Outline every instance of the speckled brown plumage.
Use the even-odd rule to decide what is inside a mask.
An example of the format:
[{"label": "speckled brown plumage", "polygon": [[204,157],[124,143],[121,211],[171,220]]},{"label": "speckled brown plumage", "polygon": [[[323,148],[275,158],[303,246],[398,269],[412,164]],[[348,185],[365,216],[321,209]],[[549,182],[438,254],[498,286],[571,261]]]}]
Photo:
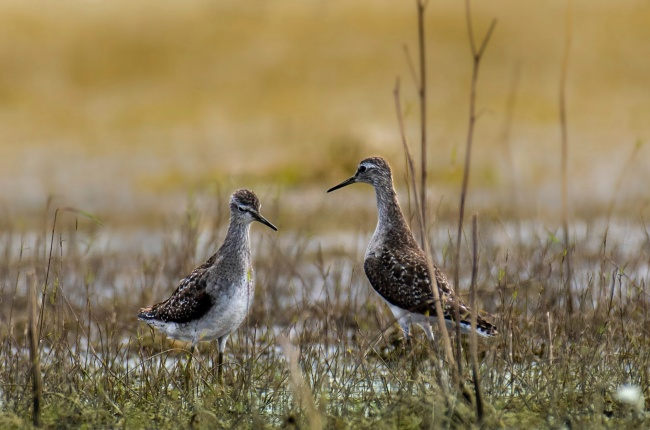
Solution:
[{"label": "speckled brown plumage", "polygon": [[215,254],[200,266],[192,271],[190,275],[180,281],[180,283],[174,293],[166,300],[150,307],[141,309],[137,317],[143,320],[157,319],[167,323],[171,322],[178,323],[186,323],[200,318],[204,316],[212,306],[213,302],[211,297],[207,292],[209,269],[215,262],[217,254]]},{"label": "speckled brown plumage", "polygon": [[[437,313],[426,256],[415,240],[405,220],[398,203],[392,180],[391,169],[387,162],[379,157],[371,157],[361,162],[354,176],[329,190],[330,191],[358,182],[368,183],[375,186],[378,210],[378,223],[365,255],[364,270],[372,286],[389,305],[407,337],[409,334],[410,320],[421,324],[431,338],[430,319],[437,317]],[[444,274],[437,266],[433,265],[435,282],[440,298],[445,321],[451,325],[455,323],[454,303],[459,303],[461,328],[465,333],[470,331],[470,310],[455,294],[451,285]],[[482,316],[477,314],[477,333],[485,338],[498,334],[496,327]]]}]

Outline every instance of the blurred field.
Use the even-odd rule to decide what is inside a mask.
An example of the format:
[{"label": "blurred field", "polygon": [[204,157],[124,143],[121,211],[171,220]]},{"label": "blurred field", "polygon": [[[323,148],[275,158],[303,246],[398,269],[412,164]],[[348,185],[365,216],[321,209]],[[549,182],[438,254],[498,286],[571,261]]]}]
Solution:
[{"label": "blurred field", "polygon": [[[245,185],[270,190],[320,190],[349,172],[359,158],[376,153],[390,158],[399,169],[402,160],[391,91],[400,76],[412,141],[417,142],[416,99],[402,45],[415,49],[414,2],[374,1],[303,1],[247,2],[222,1],[154,2],[44,2],[11,0],[0,3],[0,186],[4,218],[39,216],[48,195],[56,195],[58,204],[72,204],[108,216],[136,219],[174,210],[190,191],[218,186],[230,190]],[[535,4],[505,1],[475,2],[474,11],[478,38],[494,17],[499,22],[481,69],[478,104],[482,114],[477,132],[469,206],[512,206],[512,182],[517,183],[518,204],[537,214],[558,207],[559,169],[558,84],[565,29],[565,1],[551,1]],[[636,142],[647,141],[650,130],[650,58],[645,41],[650,37],[650,12],[643,1],[575,1],[568,89],[571,194],[575,209],[604,205],[613,197],[616,180]],[[449,0],[432,2],[427,17],[430,91],[429,106],[431,182],[438,187],[432,199],[456,200],[466,129],[471,64],[462,3]],[[647,202],[646,184],[650,181],[650,153],[646,144],[626,171],[619,196],[622,201]]]}]

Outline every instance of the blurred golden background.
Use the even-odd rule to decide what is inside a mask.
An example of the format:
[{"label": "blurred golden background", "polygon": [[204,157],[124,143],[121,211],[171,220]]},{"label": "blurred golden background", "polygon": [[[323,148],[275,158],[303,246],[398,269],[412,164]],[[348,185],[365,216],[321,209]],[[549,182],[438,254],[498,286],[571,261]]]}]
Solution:
[{"label": "blurred golden background", "polygon": [[[294,195],[302,203],[324,198],[324,190],[352,174],[358,160],[369,155],[383,155],[392,161],[399,186],[403,186],[404,166],[392,92],[399,76],[411,144],[419,154],[417,96],[403,48],[416,52],[416,1],[362,0],[242,1],[64,1],[6,0],[0,3],[0,174],[2,218],[27,219],[42,212],[48,196],[55,195],[56,205],[73,205],[109,218],[146,219],[174,210],[182,211],[189,193],[217,186],[228,192],[247,185],[261,194]],[[481,66],[477,103],[481,114],[475,137],[468,209],[521,206],[533,214],[556,213],[560,205],[560,132],[558,100],[561,58],[566,36],[567,1],[523,2],[515,0],[474,1],[473,12],[476,39],[483,35],[493,17],[499,21]],[[570,193],[574,214],[605,207],[616,194],[617,208],[638,213],[647,206],[650,177],[650,151],[646,143],[650,132],[650,5],[645,1],[575,0],[573,4],[572,42],[567,85]],[[426,14],[429,93],[429,155],[432,201],[457,204],[465,145],[471,69],[464,1],[432,0]]]}]

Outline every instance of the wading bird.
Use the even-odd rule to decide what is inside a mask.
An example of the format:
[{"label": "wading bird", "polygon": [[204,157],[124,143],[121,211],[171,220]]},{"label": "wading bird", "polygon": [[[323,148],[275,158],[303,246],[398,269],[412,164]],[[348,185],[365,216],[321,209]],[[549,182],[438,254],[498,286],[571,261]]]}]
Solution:
[{"label": "wading bird", "polygon": [[[444,320],[450,328],[456,324],[454,308],[455,303],[459,303],[460,317],[459,324],[463,333],[471,333],[471,311],[455,294],[444,273],[434,264],[432,278],[425,253],[419,246],[406,222],[399,205],[389,164],[382,157],[371,157],[361,161],[354,176],[329,189],[330,192],[354,183],[366,183],[372,185],[376,192],[378,215],[378,223],[366,251],[364,263],[364,270],[371,285],[387,303],[397,321],[400,325],[407,341],[409,340],[411,321],[422,326],[430,340],[434,338],[429,324],[437,319],[437,314],[432,287],[438,288]],[[483,337],[490,337],[498,334],[496,326],[477,314],[477,334]]]},{"label": "wading bird", "polygon": [[196,345],[199,341],[218,341],[218,381],[222,382],[223,353],[227,339],[240,325],[246,316],[252,303],[254,291],[254,274],[252,265],[249,234],[251,222],[257,221],[277,231],[277,228],[261,215],[259,199],[252,191],[244,189],[234,192],[230,199],[230,222],[224,242],[218,251],[181,281],[174,293],[165,301],[140,310],[138,318],[164,333],[171,338],[191,342],[190,360]]}]

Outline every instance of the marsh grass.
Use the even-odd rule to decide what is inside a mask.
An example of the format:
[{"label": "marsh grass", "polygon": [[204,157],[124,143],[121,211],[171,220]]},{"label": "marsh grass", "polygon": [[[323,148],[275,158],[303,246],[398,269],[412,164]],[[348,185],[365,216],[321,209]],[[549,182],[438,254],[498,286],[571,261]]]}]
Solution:
[{"label": "marsh grass", "polygon": [[[405,349],[398,330],[384,306],[367,285],[360,266],[365,235],[328,247],[327,241],[301,234],[301,225],[285,226],[282,235],[273,236],[254,228],[253,239],[258,285],[252,313],[228,344],[224,387],[216,384],[216,345],[202,343],[194,359],[190,381],[186,382],[187,345],[163,338],[135,319],[137,308],[168,296],[185,269],[208,257],[222,238],[226,223],[224,207],[189,204],[183,222],[159,235],[160,245],[154,253],[133,247],[116,250],[102,236],[113,233],[76,213],[63,213],[53,233],[30,235],[16,231],[3,231],[0,241],[2,286],[0,291],[2,327],[0,333],[0,423],[4,429],[31,426],[32,390],[28,330],[28,271],[35,271],[39,292],[43,292],[50,244],[53,250],[43,309],[40,354],[43,389],[41,420],[44,427],[207,428],[252,428],[321,423],[326,427],[428,428],[477,426],[474,410],[451,389],[446,397],[437,387],[441,382],[449,384],[448,363],[442,363],[442,374],[437,374],[435,361],[445,356],[438,344],[429,345],[423,333],[417,331],[413,349]],[[501,336],[478,344],[479,369],[484,393],[486,427],[512,427],[528,423],[534,427],[648,425],[648,416],[615,400],[616,389],[623,384],[639,385],[648,398],[648,304],[646,288],[650,250],[647,229],[641,219],[622,227],[609,225],[608,252],[602,255],[601,239],[606,227],[598,220],[574,225],[576,290],[573,297],[576,314],[564,314],[563,247],[556,235],[560,230],[524,222],[521,243],[512,220],[483,219],[478,237],[477,302],[486,310],[496,314]],[[286,344],[295,352],[303,387],[300,395],[293,386]],[[438,220],[448,239],[431,237],[442,248],[453,248],[454,221]],[[460,266],[470,268],[472,256],[463,250]],[[452,262],[449,252],[433,256],[444,265]],[[375,221],[369,215],[363,225],[370,232]],[[464,367],[471,365],[469,355],[463,355]]]}]

